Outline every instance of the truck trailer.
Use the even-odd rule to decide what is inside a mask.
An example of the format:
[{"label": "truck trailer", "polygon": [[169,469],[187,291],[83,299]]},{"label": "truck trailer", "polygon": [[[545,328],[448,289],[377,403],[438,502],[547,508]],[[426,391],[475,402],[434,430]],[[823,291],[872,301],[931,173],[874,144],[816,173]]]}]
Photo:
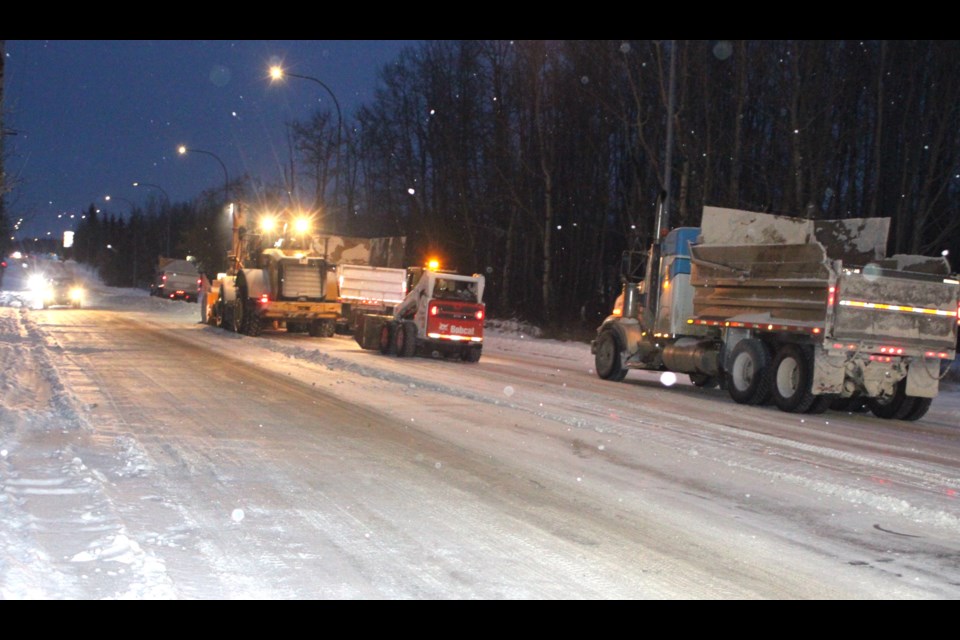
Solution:
[{"label": "truck trailer", "polygon": [[613,311],[598,328],[591,346],[599,378],[621,381],[631,369],[686,373],[695,386],[724,386],[734,401],[752,406],[771,402],[785,412],[805,413],[866,408],[880,418],[916,420],[925,415],[956,352],[960,303],[960,282],[944,256],[885,255],[890,218],[817,220],[706,206],[699,226],[672,229],[639,256],[635,277],[624,276],[623,288]]}]

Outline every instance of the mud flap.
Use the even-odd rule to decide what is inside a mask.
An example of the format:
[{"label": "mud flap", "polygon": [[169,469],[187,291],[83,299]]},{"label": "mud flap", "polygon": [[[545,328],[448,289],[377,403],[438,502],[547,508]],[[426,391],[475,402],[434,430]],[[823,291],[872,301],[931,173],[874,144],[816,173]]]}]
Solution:
[{"label": "mud flap", "polygon": [[929,360],[921,358],[915,358],[911,363],[908,370],[905,392],[907,396],[933,398],[937,396],[939,388],[940,359]]},{"label": "mud flap", "polygon": [[845,358],[843,354],[834,355],[823,349],[814,347],[814,367],[812,383],[812,392],[817,395],[826,394],[842,394],[845,375]]}]

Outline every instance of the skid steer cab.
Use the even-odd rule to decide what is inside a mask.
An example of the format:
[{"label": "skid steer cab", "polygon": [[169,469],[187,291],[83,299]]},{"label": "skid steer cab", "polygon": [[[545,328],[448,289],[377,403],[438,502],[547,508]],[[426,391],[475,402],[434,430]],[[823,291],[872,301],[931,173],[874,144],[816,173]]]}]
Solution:
[{"label": "skid steer cab", "polygon": [[456,358],[468,362],[479,362],[482,351],[485,317],[485,306],[483,302],[484,277],[478,274],[464,275],[417,267],[408,269],[409,292],[391,315],[366,314],[358,325],[354,336],[363,349],[379,349],[381,353],[404,357],[419,355],[441,358]]}]

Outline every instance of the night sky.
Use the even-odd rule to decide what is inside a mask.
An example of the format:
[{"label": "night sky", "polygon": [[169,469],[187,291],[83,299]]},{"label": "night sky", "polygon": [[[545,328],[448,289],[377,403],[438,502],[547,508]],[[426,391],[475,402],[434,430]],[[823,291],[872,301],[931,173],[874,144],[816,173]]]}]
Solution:
[{"label": "night sky", "polygon": [[[11,223],[24,219],[16,238],[58,237],[71,226],[70,219],[93,204],[109,214],[126,215],[133,204],[145,205],[149,197],[168,197],[175,202],[192,201],[201,191],[224,185],[224,168],[211,155],[196,153],[179,156],[176,148],[182,144],[212,153],[222,161],[230,181],[246,173],[265,184],[280,183],[289,156],[285,132],[288,121],[307,120],[317,107],[337,110],[327,91],[314,81],[293,78],[271,83],[268,66],[280,62],[289,73],[313,77],[327,85],[340,103],[345,126],[358,106],[372,102],[379,70],[417,42],[372,40],[337,41],[193,40],[6,41],[5,127],[17,133],[7,138],[6,173],[17,184],[6,200]],[[160,187],[132,187],[135,180]]]}]

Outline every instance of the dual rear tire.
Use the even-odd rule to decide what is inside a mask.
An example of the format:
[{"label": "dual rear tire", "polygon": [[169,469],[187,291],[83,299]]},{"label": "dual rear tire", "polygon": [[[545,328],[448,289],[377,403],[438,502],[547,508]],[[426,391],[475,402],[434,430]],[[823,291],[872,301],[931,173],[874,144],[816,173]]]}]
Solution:
[{"label": "dual rear tire", "polygon": [[835,396],[824,394],[819,395],[812,393],[813,371],[813,353],[810,347],[787,343],[780,345],[774,354],[770,346],[758,339],[748,338],[737,343],[731,353],[728,369],[725,373],[728,392],[737,403],[751,405],[761,405],[772,401],[780,410],[792,413],[822,413],[828,409]]},{"label": "dual rear tire", "polygon": [[748,338],[738,341],[732,350],[729,360],[729,365],[725,372],[725,380],[728,393],[736,403],[749,405],[760,405],[766,403],[770,397],[771,387],[771,355],[769,347],[762,341],[754,338]]},{"label": "dual rear tire", "polygon": [[875,416],[886,419],[913,421],[920,419],[927,413],[932,403],[932,398],[910,396],[906,395],[906,378],[897,383],[893,395],[876,397],[867,399],[866,406]]}]

